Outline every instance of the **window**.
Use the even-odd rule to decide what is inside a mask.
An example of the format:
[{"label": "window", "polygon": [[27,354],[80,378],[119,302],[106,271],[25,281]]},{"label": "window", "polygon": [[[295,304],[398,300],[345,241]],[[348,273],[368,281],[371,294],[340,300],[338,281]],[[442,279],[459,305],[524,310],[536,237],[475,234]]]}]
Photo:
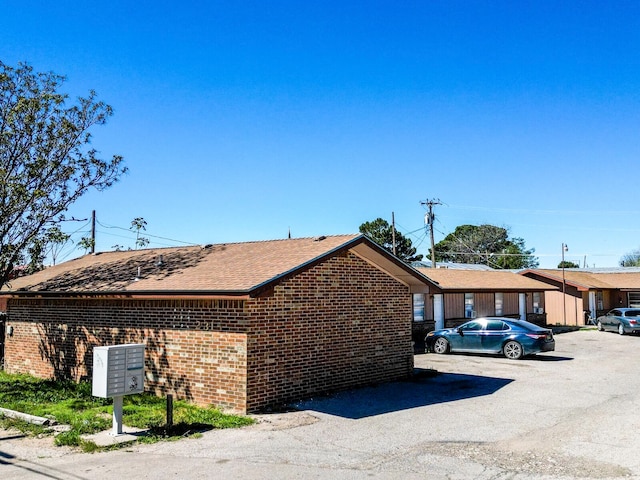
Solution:
[{"label": "window", "polygon": [[537,309],[541,308],[541,292],[533,292],[533,303],[534,313]]},{"label": "window", "polygon": [[421,294],[413,294],[413,322],[423,322],[425,319],[425,295],[420,293]]},{"label": "window", "polygon": [[504,296],[502,292],[496,292],[495,295],[495,315],[499,316],[503,315],[503,310]]},{"label": "window", "polygon": [[541,292],[532,292],[532,301],[533,313],[536,314],[540,314],[544,313],[544,309],[541,305]]},{"label": "window", "polygon": [[640,292],[629,292],[628,295],[628,306],[632,308],[640,308]]},{"label": "window", "polygon": [[502,321],[498,320],[488,320],[486,330],[493,331],[497,331],[506,330],[505,325]]},{"label": "window", "polygon": [[464,308],[465,306],[465,318],[475,318],[474,303],[474,294],[472,293],[465,293],[464,301],[465,303]]},{"label": "window", "polygon": [[602,310],[604,309],[603,292],[601,291],[597,291],[596,294],[596,299],[597,307],[596,305],[597,310]]},{"label": "window", "polygon": [[461,330],[466,331],[479,331],[483,329],[483,325],[481,323],[474,321],[464,324],[461,328]]}]

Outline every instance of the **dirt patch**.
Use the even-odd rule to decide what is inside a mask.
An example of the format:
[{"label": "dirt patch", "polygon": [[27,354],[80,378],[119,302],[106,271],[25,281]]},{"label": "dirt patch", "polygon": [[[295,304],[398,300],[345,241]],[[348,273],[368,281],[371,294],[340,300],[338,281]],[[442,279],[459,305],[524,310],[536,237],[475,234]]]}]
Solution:
[{"label": "dirt patch", "polygon": [[487,467],[520,474],[527,474],[546,475],[555,477],[584,478],[611,478],[628,477],[633,473],[628,469],[609,463],[587,458],[569,456],[547,451],[543,449],[534,451],[502,450],[495,444],[479,442],[444,442],[424,445],[424,451],[436,455],[471,460]]},{"label": "dirt patch", "polygon": [[301,411],[296,411],[292,412],[254,415],[251,417],[256,420],[256,424],[248,428],[263,430],[283,430],[290,429],[313,424],[319,421],[319,419],[307,412]]},{"label": "dirt patch", "polygon": [[[19,431],[11,429],[7,430],[0,429],[0,441],[4,445],[10,446],[6,449],[12,452],[13,457],[23,459],[48,458],[60,457],[75,451],[70,447],[54,445],[54,435],[30,436],[26,435]],[[11,460],[6,458],[3,460]]]}]

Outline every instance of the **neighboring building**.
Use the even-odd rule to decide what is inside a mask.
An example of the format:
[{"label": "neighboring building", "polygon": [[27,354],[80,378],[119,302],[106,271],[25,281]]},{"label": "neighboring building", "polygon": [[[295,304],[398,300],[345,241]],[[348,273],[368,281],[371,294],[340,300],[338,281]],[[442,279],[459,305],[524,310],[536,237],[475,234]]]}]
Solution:
[{"label": "neighboring building", "polygon": [[618,268],[608,268],[576,269],[572,268],[558,269],[530,269],[520,272],[523,276],[543,282],[555,287],[555,290],[547,291],[545,295],[545,302],[549,324],[560,325],[584,325],[588,316],[595,318],[616,307],[640,307],[640,268],[630,267],[620,267]]},{"label": "neighboring building", "polygon": [[24,372],[47,378],[89,379],[92,374],[92,347],[128,343],[146,343],[146,391],[173,395],[202,404],[213,404],[230,411],[251,412],[315,394],[411,376],[413,369],[412,328],[412,293],[429,294],[431,281],[362,235],[310,238],[101,253],[82,257],[15,280],[0,291],[0,300],[6,302],[5,370],[15,373]]},{"label": "neighboring building", "polygon": [[420,272],[434,282],[435,286],[431,287],[428,294],[414,293],[414,340],[422,338],[429,330],[454,327],[472,318],[487,316],[502,316],[523,319],[542,325],[546,325],[545,306],[545,291],[556,290],[556,287],[524,277],[508,270],[471,270],[436,268],[417,268]]},{"label": "neighboring building", "polygon": [[[490,271],[496,270],[487,265],[481,264],[455,263],[457,262],[436,262],[436,268],[441,269],[473,270]],[[430,260],[422,260],[420,261],[416,261],[411,263],[412,266],[419,269],[424,268],[431,268],[432,264]]]}]

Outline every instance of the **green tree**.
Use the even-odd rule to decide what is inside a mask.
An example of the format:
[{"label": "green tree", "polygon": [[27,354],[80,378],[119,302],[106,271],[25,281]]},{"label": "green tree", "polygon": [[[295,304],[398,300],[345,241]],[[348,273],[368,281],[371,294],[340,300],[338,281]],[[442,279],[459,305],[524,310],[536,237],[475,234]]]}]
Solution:
[{"label": "green tree", "polygon": [[461,263],[482,264],[499,269],[510,269],[533,268],[538,267],[538,259],[532,255],[536,249],[526,249],[524,240],[520,238],[509,238],[507,229],[491,225],[461,225],[435,245],[436,261],[443,262],[449,261]]},{"label": "green tree", "polygon": [[[382,218],[378,218],[371,222],[366,222],[360,225],[359,231],[384,248],[393,254],[393,231],[392,226]],[[400,233],[396,231],[395,238],[396,256],[407,263],[423,259],[423,255],[416,255],[416,250],[412,245],[411,240],[405,237]]]},{"label": "green tree", "polygon": [[557,268],[578,268],[580,267],[579,264],[578,264],[574,262],[565,260],[565,261],[560,261]]},{"label": "green tree", "polygon": [[135,241],[136,248],[143,248],[151,242],[148,238],[140,236],[140,231],[146,231],[146,227],[147,223],[145,219],[141,217],[137,217],[133,220],[132,220],[130,229],[136,231],[136,243]]},{"label": "green tree", "polygon": [[[71,239],[71,235],[63,232],[58,225],[55,225],[47,230],[44,236],[44,244],[43,253],[46,254],[51,255],[51,261],[55,266],[58,256],[64,247]],[[44,260],[45,255],[42,255],[42,260]]]},{"label": "green tree", "polygon": [[68,95],[59,92],[66,78],[52,72],[36,74],[31,66],[21,63],[15,68],[0,62],[0,285],[5,285],[15,264],[32,263],[45,249],[47,230],[64,218],[63,214],[75,201],[91,189],[103,190],[111,186],[126,170],[121,156],[113,156],[109,161],[98,158],[96,150],[89,147],[91,140],[90,129],[95,125],[104,125],[112,114],[112,108],[96,98],[96,93],[91,90],[86,98],[81,97],[70,104]]},{"label": "green tree", "polygon": [[619,265],[623,267],[640,267],[640,248],[633,251],[624,255],[619,261]]},{"label": "green tree", "polygon": [[77,244],[77,248],[85,250],[85,254],[95,247],[95,240],[89,237],[83,237],[79,240]]}]

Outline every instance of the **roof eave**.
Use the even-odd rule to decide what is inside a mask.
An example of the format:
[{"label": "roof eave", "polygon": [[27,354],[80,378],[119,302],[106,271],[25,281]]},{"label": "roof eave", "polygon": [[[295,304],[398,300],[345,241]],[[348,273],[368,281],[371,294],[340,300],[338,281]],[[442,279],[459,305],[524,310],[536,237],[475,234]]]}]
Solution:
[{"label": "roof eave", "polygon": [[199,291],[193,290],[185,291],[181,290],[153,291],[147,291],[143,290],[135,291],[122,290],[120,291],[38,291],[26,290],[24,291],[14,291],[2,292],[0,296],[15,298],[35,298],[39,297],[48,298],[106,297],[117,298],[169,298],[173,299],[188,298],[205,298],[228,299],[247,299],[251,297],[250,292],[246,290],[203,290]]},{"label": "roof eave", "polygon": [[592,289],[597,289],[602,287],[598,287],[577,282],[565,279],[563,281],[562,277],[557,277],[538,270],[533,269],[524,270],[518,273],[521,275],[525,275],[526,273],[530,273],[547,279],[553,281],[559,282],[559,283],[574,287],[579,291],[588,291]]}]

